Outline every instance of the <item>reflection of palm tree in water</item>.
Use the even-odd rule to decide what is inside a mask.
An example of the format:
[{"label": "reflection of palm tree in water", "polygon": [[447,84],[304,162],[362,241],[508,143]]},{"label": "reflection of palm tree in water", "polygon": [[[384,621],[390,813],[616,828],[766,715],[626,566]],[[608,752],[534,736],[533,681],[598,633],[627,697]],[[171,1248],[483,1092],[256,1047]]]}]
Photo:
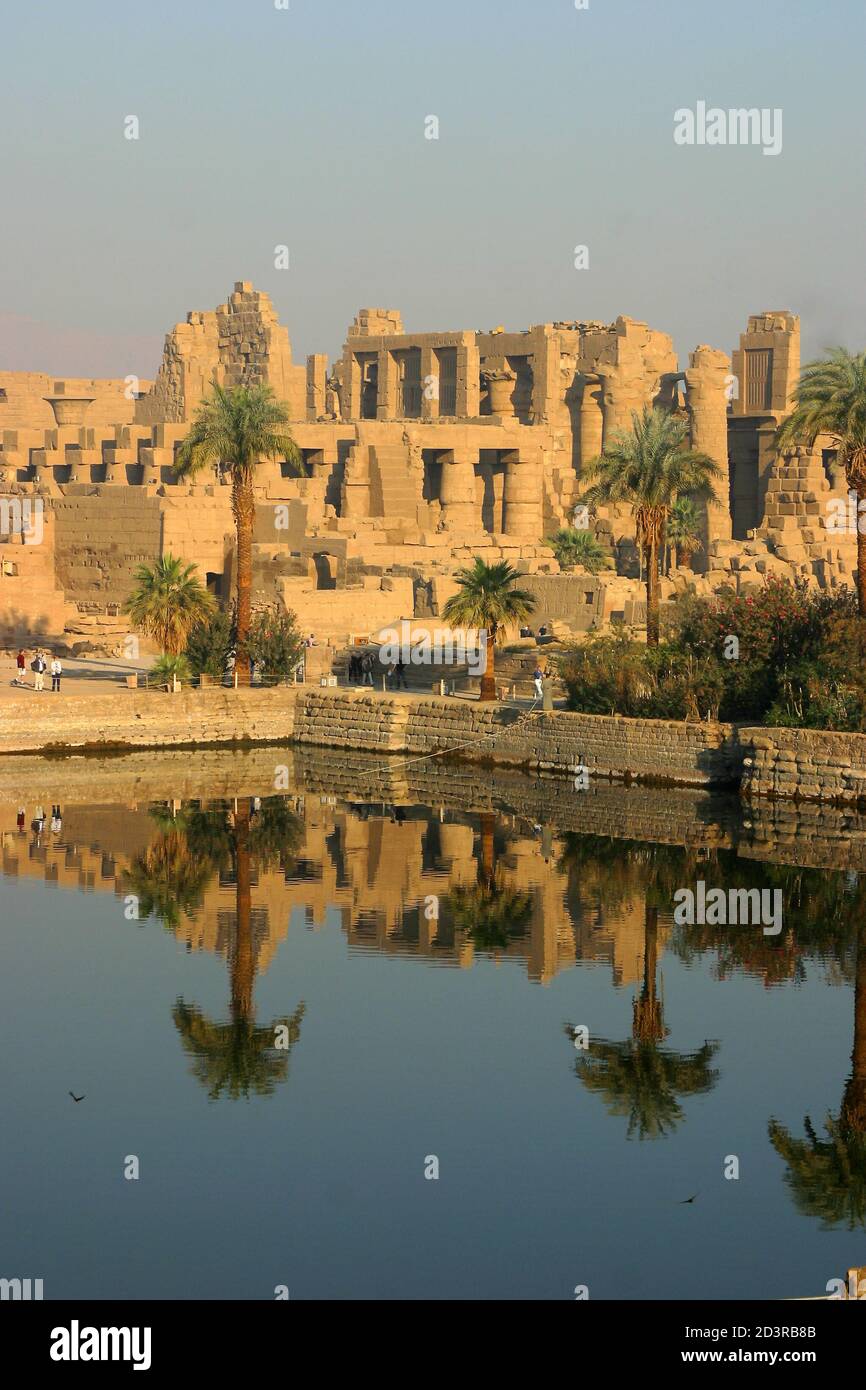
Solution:
[{"label": "reflection of palm tree in water", "polygon": [[531,894],[504,885],[497,869],[495,853],[495,813],[483,812],[480,816],[480,856],[478,862],[478,882],[471,886],[456,886],[449,895],[447,902],[455,928],[465,933],[479,950],[494,953],[506,950],[510,943],[525,936],[532,910]]},{"label": "reflection of palm tree in water", "polygon": [[[305,1007],[302,1001],[287,1021],[262,1028],[255,1025],[253,998],[256,964],[252,917],[252,866],[283,862],[296,850],[302,835],[302,824],[282,799],[270,798],[252,814],[249,800],[239,800],[233,813],[223,806],[212,809],[190,807],[168,823],[163,815],[161,837],[135,864],[129,880],[145,890],[141,899],[170,926],[178,925],[181,908],[185,913],[200,906],[207,883],[216,873],[232,867],[236,886],[236,925],[230,952],[230,1021],[214,1022],[196,1007],[179,998],[172,1014],[186,1052],[193,1058],[193,1072],[214,1099],[225,1093],[234,1099],[254,1093],[267,1094],[287,1075],[289,1054],[298,1038]],[[149,867],[159,870],[156,881],[150,886],[144,874]],[[198,866],[194,881],[189,866]]]},{"label": "reflection of palm tree in water", "polygon": [[[684,1116],[679,1097],[706,1093],[719,1077],[712,1065],[719,1044],[709,1041],[693,1053],[681,1053],[658,1046],[669,1034],[663,1018],[663,1004],[657,987],[659,905],[670,904],[675,887],[684,881],[689,859],[683,850],[666,846],[640,845],[569,834],[559,867],[573,875],[577,869],[582,875],[590,864],[596,865],[602,886],[610,886],[612,898],[619,904],[625,896],[624,887],[635,883],[635,869],[644,891],[644,932],[643,975],[640,993],[634,998],[632,1037],[625,1041],[592,1040],[575,1061],[575,1072],[588,1090],[601,1094],[609,1113],[628,1117],[628,1137],[658,1138],[675,1129]],[[566,1034],[576,1036],[573,1025],[567,1025]]]},{"label": "reflection of palm tree in water", "polygon": [[819,1218],[825,1228],[846,1224],[849,1230],[866,1225],[866,911],[866,891],[862,878],[853,899],[852,913],[857,917],[854,1026],[851,1073],[846,1085],[838,1118],[829,1113],[825,1121],[825,1136],[818,1135],[808,1115],[804,1121],[806,1139],[796,1139],[784,1126],[774,1119],[769,1122],[769,1136],[773,1146],[787,1165],[786,1181],[798,1209],[805,1214]]}]

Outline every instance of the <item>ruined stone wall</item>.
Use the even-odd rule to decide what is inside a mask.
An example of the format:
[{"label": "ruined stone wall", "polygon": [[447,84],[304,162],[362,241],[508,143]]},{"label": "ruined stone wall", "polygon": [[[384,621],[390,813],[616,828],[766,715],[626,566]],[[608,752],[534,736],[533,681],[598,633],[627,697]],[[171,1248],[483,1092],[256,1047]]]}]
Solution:
[{"label": "ruined stone wall", "polygon": [[192,312],[167,335],[162,364],[152,390],[137,403],[134,417],[138,424],[189,421],[213,381],[228,388],[240,385],[271,385],[278,399],[287,402],[293,419],[306,419],[307,369],[293,366],[288,331],[279,321],[267,293],[255,291],[249,282],[238,282],[226,303],[214,311]]}]

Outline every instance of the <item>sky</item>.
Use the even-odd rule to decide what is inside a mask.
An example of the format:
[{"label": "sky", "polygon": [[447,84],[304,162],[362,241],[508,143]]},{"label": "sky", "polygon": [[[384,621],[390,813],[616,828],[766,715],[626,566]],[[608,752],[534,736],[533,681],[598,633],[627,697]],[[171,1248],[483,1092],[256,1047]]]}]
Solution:
[{"label": "sky", "polygon": [[[242,278],[269,292],[291,336],[296,362],[314,351],[336,356],[360,306],[397,307],[407,331],[518,328],[554,320],[635,317],[672,334],[682,363],[699,342],[733,350],[750,313],[786,308],[802,314],[805,356],[838,342],[857,350],[866,346],[866,284],[862,247],[866,205],[864,148],[866,5],[859,0],[590,0],[584,10],[565,0],[287,0],[149,0],[145,6],[122,0],[0,0],[0,368],[74,376],[155,375],[165,334],[192,309],[214,309]],[[781,110],[783,141],[777,157],[754,145],[677,145],[675,112],[711,107]],[[575,268],[575,247],[588,247],[589,268]],[[288,270],[274,265],[278,246],[288,246]],[[130,115],[138,120],[138,139],[126,139]]]}]

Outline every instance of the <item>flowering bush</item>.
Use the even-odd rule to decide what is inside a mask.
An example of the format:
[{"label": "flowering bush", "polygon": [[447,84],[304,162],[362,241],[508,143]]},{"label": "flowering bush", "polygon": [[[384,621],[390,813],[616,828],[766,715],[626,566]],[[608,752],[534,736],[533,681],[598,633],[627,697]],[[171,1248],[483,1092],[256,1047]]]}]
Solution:
[{"label": "flowering bush", "polygon": [[858,616],[854,596],[846,590],[839,594],[816,593],[776,577],[768,577],[761,588],[741,595],[725,590],[712,599],[687,598],[681,601],[664,641],[654,650],[621,635],[592,638],[562,659],[561,672],[573,710],[647,717],[741,721],[866,732],[866,622]]}]

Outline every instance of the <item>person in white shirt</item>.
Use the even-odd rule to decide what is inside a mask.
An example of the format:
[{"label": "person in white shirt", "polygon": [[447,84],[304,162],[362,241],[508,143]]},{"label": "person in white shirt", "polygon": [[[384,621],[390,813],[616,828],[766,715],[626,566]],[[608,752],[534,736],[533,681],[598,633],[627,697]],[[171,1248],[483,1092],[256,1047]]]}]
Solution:
[{"label": "person in white shirt", "polygon": [[51,660],[50,670],[52,685],[52,692],[59,692],[61,687],[61,680],[63,668],[60,659],[55,657]]}]

